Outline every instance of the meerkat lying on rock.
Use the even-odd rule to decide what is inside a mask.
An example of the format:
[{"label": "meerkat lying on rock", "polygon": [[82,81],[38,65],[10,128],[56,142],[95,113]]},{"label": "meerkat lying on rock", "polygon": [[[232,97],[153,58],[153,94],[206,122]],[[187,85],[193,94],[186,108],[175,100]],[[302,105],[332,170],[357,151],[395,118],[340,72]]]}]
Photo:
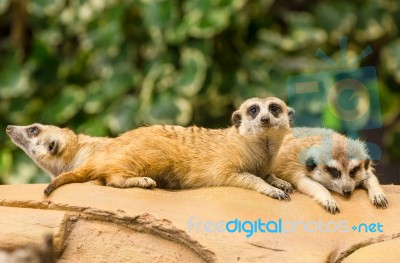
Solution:
[{"label": "meerkat lying on rock", "polygon": [[217,186],[231,186],[251,189],[280,200],[289,200],[292,189],[290,184],[270,174],[274,160],[284,137],[290,130],[289,120],[295,112],[282,101],[273,97],[263,99],[255,98],[245,101],[232,116],[233,127],[223,129],[209,129],[197,127],[165,126],[158,125],[138,128],[127,132],[115,138],[99,138],[75,133],[69,129],[39,124],[24,126],[8,126],[6,131],[14,143],[22,149],[43,169],[55,177],[45,190],[45,196],[64,184],[97,180],[103,181],[105,185],[122,188],[133,187],[151,188],[156,187],[168,189],[182,189]]},{"label": "meerkat lying on rock", "polygon": [[287,181],[300,191],[312,197],[325,207],[326,210],[333,214],[340,212],[339,206],[333,198],[328,190],[331,190],[345,196],[350,196],[355,188],[355,187],[360,186],[367,189],[370,200],[377,208],[386,208],[388,203],[376,176],[369,156],[365,144],[359,140],[353,140],[346,137],[329,129],[319,128],[293,128],[292,133],[286,136],[279,151],[274,167],[273,172],[277,177]]}]

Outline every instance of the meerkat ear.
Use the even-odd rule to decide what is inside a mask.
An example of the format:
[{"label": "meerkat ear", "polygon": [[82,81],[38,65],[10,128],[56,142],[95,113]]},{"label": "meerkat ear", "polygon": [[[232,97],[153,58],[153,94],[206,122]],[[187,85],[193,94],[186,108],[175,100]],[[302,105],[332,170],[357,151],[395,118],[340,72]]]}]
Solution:
[{"label": "meerkat ear", "polygon": [[242,117],[239,110],[235,111],[232,115],[231,119],[232,125],[236,126],[234,127],[238,127],[240,126]]},{"label": "meerkat ear", "polygon": [[58,150],[58,145],[57,141],[53,141],[55,140],[51,141],[50,141],[47,147],[48,148],[48,152],[52,155],[53,155],[57,154]]},{"label": "meerkat ear", "polygon": [[291,127],[293,126],[294,118],[295,110],[293,108],[289,107],[288,106],[288,111],[289,123]]},{"label": "meerkat ear", "polygon": [[315,161],[312,157],[309,157],[306,161],[305,163],[307,171],[309,172],[313,171],[316,167],[317,165]]}]

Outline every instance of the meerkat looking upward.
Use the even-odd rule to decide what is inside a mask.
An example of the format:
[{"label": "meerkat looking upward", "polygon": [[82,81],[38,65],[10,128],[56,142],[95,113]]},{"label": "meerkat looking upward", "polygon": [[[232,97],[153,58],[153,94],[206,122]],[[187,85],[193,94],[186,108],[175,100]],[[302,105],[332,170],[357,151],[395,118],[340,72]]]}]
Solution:
[{"label": "meerkat looking upward", "polygon": [[326,210],[333,214],[340,212],[339,206],[328,191],[331,190],[345,196],[350,196],[357,185],[367,189],[370,200],[377,208],[386,208],[388,203],[376,176],[375,176],[373,167],[365,145],[362,141],[350,139],[329,129],[319,128],[293,128],[292,133],[286,136],[279,151],[277,159],[274,165],[273,173],[279,178],[286,180],[301,192],[311,196],[324,206]]},{"label": "meerkat looking upward", "polygon": [[63,184],[100,180],[109,186],[124,188],[131,187],[178,189],[218,186],[233,186],[251,189],[280,200],[288,200],[293,187],[288,183],[269,175],[276,155],[284,136],[290,129],[289,121],[294,113],[284,102],[276,98],[271,97],[264,99],[255,98],[245,101],[232,116],[233,127],[223,129],[208,129],[196,127],[166,126],[158,125],[131,130],[115,138],[99,138],[75,133],[71,130],[54,126],[35,124],[27,126],[8,126],[6,131],[16,145],[22,149],[41,167],[55,177],[45,190],[46,196]]}]

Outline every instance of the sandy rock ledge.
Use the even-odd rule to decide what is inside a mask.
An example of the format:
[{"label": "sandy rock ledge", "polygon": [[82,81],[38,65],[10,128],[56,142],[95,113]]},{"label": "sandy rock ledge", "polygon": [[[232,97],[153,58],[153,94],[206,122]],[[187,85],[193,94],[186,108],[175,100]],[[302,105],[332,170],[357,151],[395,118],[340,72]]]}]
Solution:
[{"label": "sandy rock ledge", "polygon": [[[388,210],[376,210],[368,199],[367,192],[361,189],[356,191],[350,199],[335,195],[342,212],[337,215],[331,215],[323,210],[317,203],[308,197],[299,193],[293,193],[291,202],[278,201],[249,190],[227,187],[177,191],[134,189],[119,189],[89,184],[72,184],[61,187],[48,198],[44,197],[43,191],[47,185],[0,185],[0,248],[9,251],[31,243],[38,244],[43,243],[43,237],[49,233],[53,236],[55,253],[60,258],[59,262],[266,262],[375,262],[400,262],[400,186],[383,186],[389,202]],[[281,227],[288,233],[262,233],[258,231],[249,237],[243,232],[229,233],[225,228],[226,223],[235,220],[243,222],[248,221],[281,222]],[[270,229],[276,230],[271,222]]]}]

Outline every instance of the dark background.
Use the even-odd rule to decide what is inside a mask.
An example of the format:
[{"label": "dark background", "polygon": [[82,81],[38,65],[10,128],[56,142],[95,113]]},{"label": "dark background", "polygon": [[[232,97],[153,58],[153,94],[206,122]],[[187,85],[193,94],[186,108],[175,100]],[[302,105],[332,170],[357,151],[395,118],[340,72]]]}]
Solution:
[{"label": "dark background", "polygon": [[[340,61],[339,41],[340,36],[348,36],[346,60],[352,60],[369,44],[374,52],[352,67],[374,66],[377,72],[383,127],[360,132],[360,138],[380,145],[383,155],[377,166],[377,174],[383,184],[400,183],[400,127],[399,123],[400,81],[400,6],[398,1],[269,1],[209,0],[165,1],[51,0],[5,0],[0,2],[0,133],[0,182],[4,184],[48,182],[49,178],[20,150],[13,145],[5,132],[6,124],[25,125],[35,122],[69,127],[78,132],[99,136],[114,136],[140,125],[158,123],[220,127],[228,126],[231,113],[245,98],[275,96],[287,100],[286,82],[289,76],[336,69],[313,55],[319,47],[335,61]],[[327,118],[321,125],[329,127]]]}]

